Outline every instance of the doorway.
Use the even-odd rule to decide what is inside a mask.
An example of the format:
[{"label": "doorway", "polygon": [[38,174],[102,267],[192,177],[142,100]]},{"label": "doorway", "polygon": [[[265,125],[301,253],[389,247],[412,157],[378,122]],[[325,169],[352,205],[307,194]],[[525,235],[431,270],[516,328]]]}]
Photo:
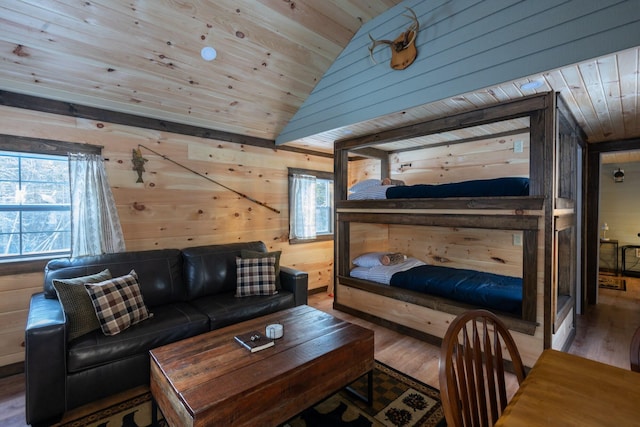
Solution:
[{"label": "doorway", "polygon": [[638,213],[640,209],[640,150],[629,150],[601,154],[600,171],[599,212],[598,217],[599,231],[599,252],[598,259],[599,269],[598,290],[605,288],[626,292],[628,277],[640,277],[640,217]]},{"label": "doorway", "polygon": [[[586,312],[590,306],[598,303],[599,276],[602,266],[615,276],[621,275],[623,266],[623,251],[625,256],[625,270],[629,270],[632,264],[627,264],[626,260],[635,262],[635,251],[629,246],[640,245],[640,217],[637,213],[640,207],[640,139],[630,140],[587,145],[584,211],[586,215],[586,231],[583,241],[585,245],[584,287],[585,291],[582,300]],[[601,256],[607,250],[611,258],[601,263]],[[640,272],[640,258],[637,267]]]},{"label": "doorway", "polygon": [[[584,189],[584,203],[586,230],[583,240],[586,261],[583,267],[585,288],[583,314],[577,317],[576,334],[569,349],[570,353],[627,369],[629,368],[629,347],[632,335],[640,323],[640,312],[637,308],[640,301],[640,278],[622,276],[622,248],[634,243],[640,246],[640,215],[637,215],[640,196],[640,140],[587,144]],[[602,266],[613,270],[612,277],[626,279],[626,290],[622,291],[611,287],[600,287],[597,280]],[[604,245],[610,252],[614,246],[613,240],[617,241],[618,264],[600,265],[600,251]],[[624,182],[615,182],[615,174],[620,168],[624,173]],[[631,256],[631,250],[625,249],[625,256]],[[624,269],[630,269],[628,262]]]}]

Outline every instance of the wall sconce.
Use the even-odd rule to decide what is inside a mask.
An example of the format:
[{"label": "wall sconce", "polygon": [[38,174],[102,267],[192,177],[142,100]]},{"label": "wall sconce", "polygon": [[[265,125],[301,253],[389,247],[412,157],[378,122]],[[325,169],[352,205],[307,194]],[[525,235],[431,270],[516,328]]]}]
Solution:
[{"label": "wall sconce", "polygon": [[601,227],[602,233],[601,241],[602,240],[610,240],[606,237],[606,233],[609,229],[607,222],[603,223]]},{"label": "wall sconce", "polygon": [[613,173],[615,183],[620,183],[624,181],[624,172],[622,169],[618,168],[618,170]]}]

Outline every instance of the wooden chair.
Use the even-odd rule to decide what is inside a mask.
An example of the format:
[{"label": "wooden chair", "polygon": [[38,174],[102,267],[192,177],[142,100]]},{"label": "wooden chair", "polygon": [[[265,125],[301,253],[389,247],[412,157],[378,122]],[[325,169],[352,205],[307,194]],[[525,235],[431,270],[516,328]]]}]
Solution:
[{"label": "wooden chair", "polygon": [[450,325],[443,339],[439,364],[439,377],[442,403],[448,427],[492,426],[502,413],[507,404],[506,387],[503,353],[505,346],[519,385],[525,379],[525,373],[521,358],[515,343],[504,323],[494,314],[486,310],[472,310],[459,315]]},{"label": "wooden chair", "polygon": [[635,332],[632,338],[630,349],[630,360],[631,370],[636,372],[640,372],[640,326]]}]

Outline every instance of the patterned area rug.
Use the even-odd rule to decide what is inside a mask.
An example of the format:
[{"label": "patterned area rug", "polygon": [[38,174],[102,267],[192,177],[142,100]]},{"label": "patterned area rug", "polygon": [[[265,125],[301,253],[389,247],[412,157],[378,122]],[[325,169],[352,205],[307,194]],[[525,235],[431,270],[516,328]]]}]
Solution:
[{"label": "patterned area rug", "polygon": [[[78,417],[71,420],[63,420],[62,424],[57,424],[52,427],[148,427],[152,425],[152,416],[151,393],[147,391],[141,394],[112,405]],[[161,412],[158,410],[158,427],[167,427],[168,425],[162,416]]]},{"label": "patterned area rug", "polygon": [[[439,396],[439,391],[388,366],[376,361],[373,377],[373,389],[374,403],[370,406],[346,390],[341,391],[302,413],[280,427],[378,427],[382,426],[401,427],[442,427],[446,426]],[[94,411],[56,425],[55,427],[146,427],[151,426],[151,393],[145,390],[139,394],[122,401]],[[367,383],[365,376],[351,386],[360,395],[366,395]],[[159,412],[159,427],[168,426]]]},{"label": "patterned area rug", "polygon": [[626,283],[625,279],[615,276],[599,275],[598,279],[599,287],[602,288],[626,291]]},{"label": "patterned area rug", "polygon": [[[282,427],[378,427],[382,426],[397,427],[442,427],[446,426],[444,415],[440,402],[439,391],[400,372],[386,365],[376,361],[373,377],[373,403],[370,407],[364,402],[345,390],[331,396],[324,401],[305,411]],[[352,386],[360,395],[366,395],[367,377],[363,377]]]}]

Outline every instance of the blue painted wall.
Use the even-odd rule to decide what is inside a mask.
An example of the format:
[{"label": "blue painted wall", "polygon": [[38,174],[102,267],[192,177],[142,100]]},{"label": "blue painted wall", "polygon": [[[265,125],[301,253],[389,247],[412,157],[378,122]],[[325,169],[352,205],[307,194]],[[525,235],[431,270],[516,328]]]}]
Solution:
[{"label": "blue painted wall", "polygon": [[[640,44],[640,0],[484,0],[407,0],[365,24],[359,30],[276,140],[280,144],[435,101],[626,49]],[[410,24],[405,7],[411,7],[418,15],[421,27],[417,40],[418,58],[408,69],[394,72],[389,66],[390,50],[379,46],[374,55],[379,64],[374,65],[369,58],[369,32],[375,39],[394,39]]]}]

